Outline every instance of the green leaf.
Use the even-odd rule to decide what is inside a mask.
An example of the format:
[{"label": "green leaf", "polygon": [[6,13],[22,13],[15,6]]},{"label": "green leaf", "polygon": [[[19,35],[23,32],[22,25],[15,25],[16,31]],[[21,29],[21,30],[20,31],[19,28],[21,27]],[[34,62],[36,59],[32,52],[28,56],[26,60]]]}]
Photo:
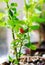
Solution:
[{"label": "green leaf", "polygon": [[19,63],[17,59],[14,61],[14,64],[18,64]]},{"label": "green leaf", "polygon": [[39,4],[42,5],[44,0],[39,0]]},{"label": "green leaf", "polygon": [[10,9],[8,12],[11,17],[13,16],[13,13]]},{"label": "green leaf", "polygon": [[14,14],[18,13],[16,12],[16,8],[11,8],[14,12]]},{"label": "green leaf", "polygon": [[17,34],[17,37],[20,38],[22,37],[22,34]]},{"label": "green leaf", "polygon": [[12,62],[13,62],[13,60],[9,55],[8,57],[9,61]]},{"label": "green leaf", "polygon": [[45,2],[45,0],[44,0],[44,4]]},{"label": "green leaf", "polygon": [[11,47],[16,47],[16,42],[14,40],[11,44]]},{"label": "green leaf", "polygon": [[24,20],[20,20],[19,23],[19,24],[23,25],[26,24]]},{"label": "green leaf", "polygon": [[0,13],[0,20],[6,15],[4,13]]},{"label": "green leaf", "polygon": [[31,49],[32,50],[36,50],[36,46],[31,44],[32,43],[28,43],[24,45],[26,46],[26,47]]},{"label": "green leaf", "polygon": [[40,26],[34,25],[35,26],[30,26],[31,30],[37,30],[41,27]]},{"label": "green leaf", "polygon": [[10,1],[8,0],[4,0],[4,2],[8,3]]},{"label": "green leaf", "polygon": [[25,44],[26,47],[29,48],[30,48],[30,43]]},{"label": "green leaf", "polygon": [[11,27],[14,27],[14,22],[13,21],[9,19],[8,22],[8,24],[7,25]]},{"label": "green leaf", "polygon": [[37,18],[37,22],[40,23],[44,22],[45,20],[44,18]]},{"label": "green leaf", "polygon": [[41,11],[41,6],[39,4],[36,8],[40,11]]},{"label": "green leaf", "polygon": [[32,21],[34,21],[38,23],[40,23],[45,22],[45,20],[42,16],[41,18],[39,17],[34,16],[33,18],[32,16]]},{"label": "green leaf", "polygon": [[31,51],[32,50],[36,50],[36,46],[32,44],[30,46]]},{"label": "green leaf", "polygon": [[12,41],[11,46],[12,49],[15,49],[21,41],[20,39],[15,39],[15,41]]},{"label": "green leaf", "polygon": [[19,30],[21,26],[19,23],[17,27],[17,24],[14,28],[15,32],[19,32]]},{"label": "green leaf", "polygon": [[18,6],[17,3],[11,3],[11,6],[13,6],[17,7]]},{"label": "green leaf", "polygon": [[6,27],[6,23],[4,22],[0,22],[0,27]]}]

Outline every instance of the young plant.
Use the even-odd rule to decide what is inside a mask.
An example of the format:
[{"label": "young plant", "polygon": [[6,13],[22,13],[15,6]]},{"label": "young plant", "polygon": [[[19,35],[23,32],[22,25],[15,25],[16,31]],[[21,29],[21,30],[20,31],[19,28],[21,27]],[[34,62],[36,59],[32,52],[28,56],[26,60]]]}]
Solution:
[{"label": "young plant", "polygon": [[[17,13],[17,9],[16,9],[17,8],[17,3],[12,3],[10,4],[8,3],[9,2],[9,0],[3,0],[6,4],[7,7],[6,9],[8,14],[7,16],[7,20],[5,20],[5,21],[3,19],[4,16],[6,15],[2,13],[0,13],[0,26],[2,26],[2,27],[7,27],[7,28],[10,28],[12,30],[12,38],[13,38],[13,40],[11,44],[11,49],[14,50],[14,55],[15,55],[14,59],[9,56],[9,61],[12,62],[13,64],[16,64],[19,65],[19,62],[20,60],[19,59],[20,59],[20,57],[24,54],[21,51],[23,47],[29,48],[27,49],[36,50],[36,46],[32,44],[31,44],[31,41],[30,41],[30,32],[37,29],[39,29],[39,25],[38,26],[37,25],[35,26],[33,25],[34,22],[40,23],[41,21],[44,21],[44,19],[39,17],[41,13],[40,13],[42,8],[39,8],[42,7],[42,4],[44,4],[42,3],[43,2],[43,0],[40,0],[36,2],[37,1],[29,0],[29,2],[27,3],[26,0],[24,0],[25,10],[24,11],[25,12],[25,18],[26,18],[25,20],[21,20],[17,17],[18,13]],[[38,11],[38,13],[36,11]],[[4,21],[4,22],[3,22]]]}]

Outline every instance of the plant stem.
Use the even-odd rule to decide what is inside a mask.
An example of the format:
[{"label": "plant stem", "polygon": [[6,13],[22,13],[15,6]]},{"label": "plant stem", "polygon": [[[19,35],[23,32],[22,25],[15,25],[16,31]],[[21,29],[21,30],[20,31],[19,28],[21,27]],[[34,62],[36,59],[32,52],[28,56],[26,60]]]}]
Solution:
[{"label": "plant stem", "polygon": [[[14,31],[12,28],[12,34],[13,40],[17,40],[15,38]],[[17,48],[15,48],[16,55],[15,53],[16,57],[16,59],[19,63],[17,52]],[[16,64],[19,65],[19,64],[20,63]]]},{"label": "plant stem", "polygon": [[28,31],[28,36],[29,42],[30,44],[30,36]]},{"label": "plant stem", "polygon": [[[13,27],[12,29],[12,35],[14,41],[15,39],[15,37]],[[16,58],[18,61],[17,49],[18,48],[15,48],[16,54]],[[8,3],[6,3],[7,5],[8,10],[10,10],[9,7]],[[8,16],[11,21],[13,19]]]},{"label": "plant stem", "polygon": [[15,37],[13,29],[12,30],[12,36],[15,41]]},{"label": "plant stem", "polygon": [[20,57],[21,54],[20,54],[22,46],[22,44],[23,40],[22,40],[19,52],[19,59]]},{"label": "plant stem", "polygon": [[[14,30],[12,28],[12,35],[14,41],[15,39]],[[17,49],[15,47],[16,55],[16,59],[17,57]]]}]

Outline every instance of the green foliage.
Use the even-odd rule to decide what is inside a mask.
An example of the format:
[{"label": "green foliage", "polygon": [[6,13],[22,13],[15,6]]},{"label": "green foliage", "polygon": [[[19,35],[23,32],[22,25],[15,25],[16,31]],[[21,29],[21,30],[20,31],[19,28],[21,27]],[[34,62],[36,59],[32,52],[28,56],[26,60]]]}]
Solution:
[{"label": "green foliage", "polygon": [[16,39],[15,41],[12,41],[11,45],[12,49],[13,49],[17,48],[20,42],[21,42],[20,39]]},{"label": "green foliage", "polygon": [[4,0],[4,2],[8,3],[10,1],[8,0]]},{"label": "green foliage", "polygon": [[3,21],[4,22],[0,21],[0,27],[6,27],[6,23]]},{"label": "green foliage", "polygon": [[11,6],[16,7],[18,6],[17,3],[11,3]]},{"label": "green foliage", "polygon": [[0,13],[0,20],[6,15],[4,13]]},{"label": "green foliage", "polygon": [[40,26],[34,25],[29,27],[32,29],[30,30],[37,30],[41,27]]},{"label": "green foliage", "polygon": [[35,45],[30,43],[25,44],[26,47],[32,50],[36,50],[37,49]]},{"label": "green foliage", "polygon": [[24,45],[28,48],[30,48],[30,45],[32,44],[28,43]]},{"label": "green foliage", "polygon": [[[16,57],[17,58],[13,59],[9,56],[9,61],[15,64],[18,64],[19,62],[19,60],[18,60],[21,56],[22,55],[21,51],[23,46],[26,46],[24,47],[28,48],[32,50],[36,50],[36,46],[32,44],[31,45],[30,38],[30,32],[34,30],[36,30],[40,28],[40,25],[33,25],[34,22],[37,22],[39,24],[43,22],[45,22],[45,18],[41,16],[40,18],[40,16],[42,12],[42,6],[44,2],[43,0],[39,0],[36,2],[35,0],[33,1],[34,0],[29,0],[28,4],[26,1],[27,0],[24,0],[24,11],[26,19],[27,20],[21,20],[16,16],[18,16],[17,7],[18,6],[17,3],[13,3],[13,1],[10,5],[9,2],[8,4],[9,0],[2,0],[3,1],[5,2],[7,7],[7,11],[8,15],[7,16],[7,20],[5,21],[2,19],[6,16],[5,15],[4,13],[0,13],[0,26],[7,27],[11,29],[12,31],[12,36],[13,40],[11,44],[11,49],[14,50],[14,54]],[[4,22],[3,23],[3,21],[4,21]],[[25,40],[26,40],[26,41],[25,42]],[[18,49],[18,50],[17,51],[17,49]],[[1,1],[1,0],[0,0],[0,1]]]},{"label": "green foliage", "polygon": [[35,45],[31,44],[30,47],[31,50],[36,50],[37,49]]},{"label": "green foliage", "polygon": [[19,63],[17,59],[16,61],[15,59],[14,64],[18,64]]},{"label": "green foliage", "polygon": [[4,2],[8,3],[10,1],[8,0],[0,0],[0,2]]},{"label": "green foliage", "polygon": [[9,55],[8,57],[9,61],[12,62],[13,62],[13,60]]},{"label": "green foliage", "polygon": [[45,0],[44,0],[44,4],[45,2]]},{"label": "green foliage", "polygon": [[40,17],[34,17],[31,19],[39,24],[45,22],[45,19],[42,17],[38,18]]}]

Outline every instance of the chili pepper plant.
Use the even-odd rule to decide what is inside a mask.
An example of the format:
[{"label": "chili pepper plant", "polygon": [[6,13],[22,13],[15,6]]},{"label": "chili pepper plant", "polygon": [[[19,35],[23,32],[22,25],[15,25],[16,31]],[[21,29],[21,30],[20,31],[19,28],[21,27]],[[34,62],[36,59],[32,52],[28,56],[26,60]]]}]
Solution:
[{"label": "chili pepper plant", "polygon": [[[19,64],[19,60],[20,58],[23,54],[21,51],[23,46],[24,47],[32,50],[36,50],[36,46],[33,44],[31,44],[30,35],[30,33],[34,30],[36,30],[40,28],[40,25],[33,25],[33,23],[36,23],[34,22],[39,23],[45,20],[43,19],[45,18],[41,18],[40,16],[42,12],[42,10],[43,0],[37,0],[39,1],[33,0],[24,0],[24,10],[23,11],[25,15],[25,19],[22,20],[18,18],[19,14],[17,10],[17,5],[18,7],[17,3],[13,2],[12,2],[10,5],[9,0],[2,0],[3,3],[4,1],[6,5],[5,11],[7,11],[6,15],[5,13],[0,13],[0,27],[5,27],[11,29],[12,33],[13,42],[12,40],[11,44],[9,43],[11,45],[11,49],[15,51],[14,52],[15,58],[13,58],[9,56],[9,61],[14,64],[18,64],[17,65]],[[8,19],[4,20],[4,18],[5,17]],[[1,0],[0,0],[0,1],[1,1]]]}]

